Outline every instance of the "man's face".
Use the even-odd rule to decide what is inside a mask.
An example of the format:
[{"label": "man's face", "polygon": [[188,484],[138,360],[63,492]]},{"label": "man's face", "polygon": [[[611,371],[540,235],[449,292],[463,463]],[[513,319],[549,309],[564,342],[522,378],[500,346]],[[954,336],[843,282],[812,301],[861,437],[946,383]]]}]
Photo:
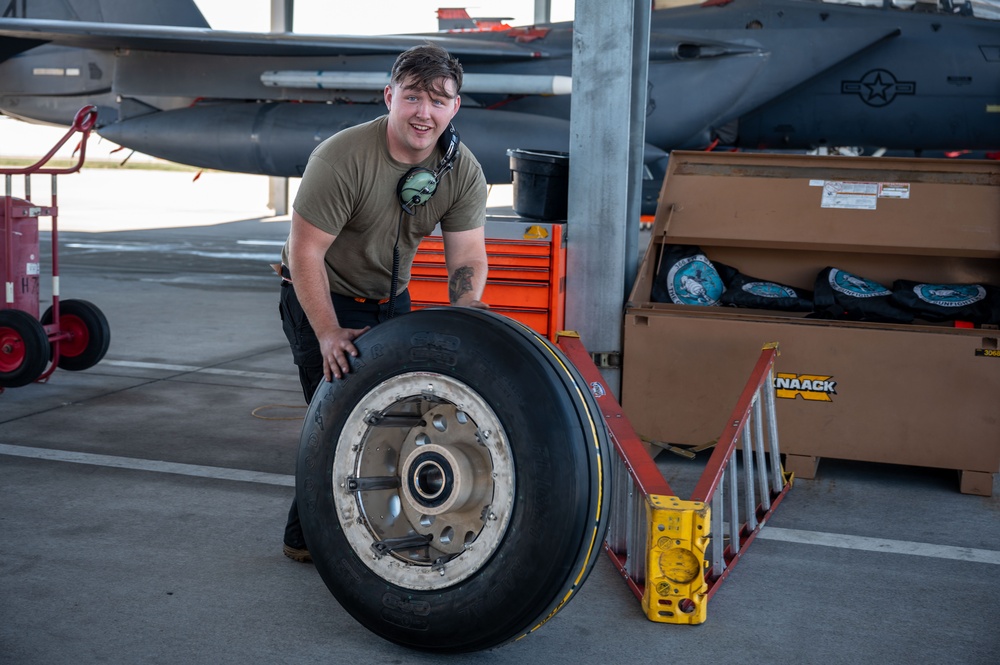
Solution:
[{"label": "man's face", "polygon": [[431,154],[438,139],[459,109],[461,99],[456,93],[455,81],[443,77],[436,82],[435,91],[428,91],[411,86],[409,80],[385,87],[384,98],[389,112],[388,131],[388,141],[390,152],[396,160],[409,164],[418,164]]}]

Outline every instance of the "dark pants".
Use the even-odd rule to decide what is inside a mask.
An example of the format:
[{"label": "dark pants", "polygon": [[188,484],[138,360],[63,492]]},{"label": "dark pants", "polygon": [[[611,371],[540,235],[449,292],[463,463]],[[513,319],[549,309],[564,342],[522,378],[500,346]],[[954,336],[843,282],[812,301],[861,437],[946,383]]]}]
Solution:
[{"label": "dark pants", "polygon": [[[282,280],[279,307],[283,330],[289,342],[294,362],[298,367],[300,382],[306,403],[310,402],[313,395],[324,380],[322,359],[317,338],[298,300],[291,282]],[[334,309],[341,327],[359,329],[376,325],[389,319],[389,304],[370,299],[360,302],[353,298],[331,293]],[[296,502],[293,498],[285,530],[284,544],[299,549],[306,548],[299,520]],[[395,315],[410,311],[410,297],[408,290],[397,295],[395,303]]]}]

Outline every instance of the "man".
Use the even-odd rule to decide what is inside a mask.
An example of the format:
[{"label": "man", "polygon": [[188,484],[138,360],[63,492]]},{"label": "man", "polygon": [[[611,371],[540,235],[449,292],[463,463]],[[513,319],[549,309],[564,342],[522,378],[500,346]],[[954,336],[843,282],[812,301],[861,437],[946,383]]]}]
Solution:
[{"label": "man", "polygon": [[[358,355],[353,341],[371,327],[411,308],[407,284],[418,243],[440,223],[449,278],[449,300],[454,305],[488,308],[481,300],[487,273],[484,226],[487,189],[480,165],[465,145],[457,145],[457,159],[446,159],[439,139],[454,136],[450,123],[460,108],[461,64],[438,45],[426,44],[409,49],[398,56],[383,94],[388,114],[370,122],[344,130],[321,143],[310,156],[293,207],[290,235],[282,252],[281,316],[307,403],[323,380],[341,379],[349,370],[348,357]],[[297,507],[293,500],[284,537],[284,555],[302,562],[312,561],[299,526]]]}]

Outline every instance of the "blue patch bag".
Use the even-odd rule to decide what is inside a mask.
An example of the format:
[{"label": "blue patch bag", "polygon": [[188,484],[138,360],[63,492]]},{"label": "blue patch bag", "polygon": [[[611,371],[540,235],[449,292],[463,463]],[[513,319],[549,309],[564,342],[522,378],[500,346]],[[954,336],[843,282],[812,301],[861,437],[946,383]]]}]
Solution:
[{"label": "blue patch bag", "polygon": [[[717,306],[726,287],[726,282],[719,270],[696,246],[684,245],[664,245],[652,289],[651,298],[654,302],[670,303],[684,305]],[[726,266],[723,271],[729,277],[735,270]]]},{"label": "blue patch bag", "polygon": [[914,316],[894,303],[891,290],[879,283],[834,267],[827,267],[820,272],[816,279],[814,291],[814,316],[818,318],[895,323],[910,323]]},{"label": "blue patch bag", "polygon": [[731,306],[799,312],[811,312],[813,308],[813,296],[811,292],[771,281],[754,278],[738,272],[729,279],[726,289],[720,299],[721,304]]},{"label": "blue patch bag", "polygon": [[932,284],[906,280],[896,280],[893,285],[893,299],[896,304],[912,313],[915,317],[930,322],[953,321],[966,321],[977,324],[993,324],[1000,323],[1000,287],[982,284]]}]

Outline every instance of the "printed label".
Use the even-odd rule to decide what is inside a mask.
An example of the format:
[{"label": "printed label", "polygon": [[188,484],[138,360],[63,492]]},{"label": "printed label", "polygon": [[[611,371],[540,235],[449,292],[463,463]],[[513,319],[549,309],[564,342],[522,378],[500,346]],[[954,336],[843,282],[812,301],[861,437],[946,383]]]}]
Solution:
[{"label": "printed label", "polygon": [[815,375],[784,373],[778,372],[774,381],[775,392],[776,398],[791,399],[802,396],[803,400],[832,402],[832,395],[836,394],[836,382],[828,375]]},{"label": "printed label", "polygon": [[871,182],[825,181],[823,188],[821,203],[821,208],[850,209],[876,209],[877,199],[879,191],[879,184]]},{"label": "printed label", "polygon": [[910,187],[909,183],[880,183],[878,197],[884,198],[909,199],[910,191]]}]

